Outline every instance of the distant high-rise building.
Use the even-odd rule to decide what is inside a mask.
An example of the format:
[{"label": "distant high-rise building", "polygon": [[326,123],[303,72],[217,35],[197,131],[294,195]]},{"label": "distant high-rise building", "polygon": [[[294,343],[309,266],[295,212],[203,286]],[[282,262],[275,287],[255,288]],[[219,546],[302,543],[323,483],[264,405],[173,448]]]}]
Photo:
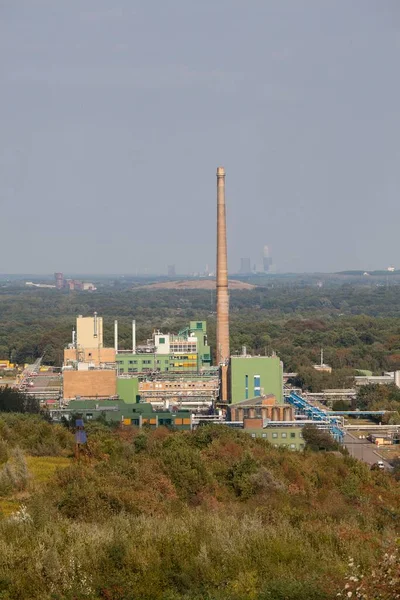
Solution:
[{"label": "distant high-rise building", "polygon": [[266,274],[267,273],[271,271],[272,262],[272,258],[269,252],[269,248],[266,244],[263,249],[263,270]]},{"label": "distant high-rise building", "polygon": [[240,271],[238,271],[242,274],[247,274],[251,273],[251,263],[250,258],[241,258],[240,267]]},{"label": "distant high-rise building", "polygon": [[55,281],[56,287],[56,289],[61,290],[64,286],[64,278],[63,273],[59,272],[55,273],[54,274]]},{"label": "distant high-rise building", "polygon": [[168,277],[175,277],[176,275],[175,265],[168,265]]}]

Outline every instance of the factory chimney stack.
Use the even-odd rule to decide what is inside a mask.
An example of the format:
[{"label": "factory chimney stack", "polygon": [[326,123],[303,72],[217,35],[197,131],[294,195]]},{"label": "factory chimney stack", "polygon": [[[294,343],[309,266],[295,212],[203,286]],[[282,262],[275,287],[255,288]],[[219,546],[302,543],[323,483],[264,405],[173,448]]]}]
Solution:
[{"label": "factory chimney stack", "polygon": [[216,347],[217,361],[221,368],[221,399],[224,403],[228,401],[228,381],[227,372],[230,353],[229,344],[229,306],[227,252],[226,225],[225,192],[225,171],[223,167],[218,167],[217,172],[217,272],[216,276],[217,298],[217,320]]}]

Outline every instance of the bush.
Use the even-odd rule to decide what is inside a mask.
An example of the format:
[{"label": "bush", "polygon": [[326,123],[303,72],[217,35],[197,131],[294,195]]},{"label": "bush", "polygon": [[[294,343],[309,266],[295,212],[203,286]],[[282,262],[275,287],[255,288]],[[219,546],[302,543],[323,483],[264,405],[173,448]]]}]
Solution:
[{"label": "bush", "polygon": [[0,471],[0,495],[6,495],[14,491],[22,491],[26,489],[29,481],[29,473],[24,455],[19,448],[15,448],[11,452],[9,459]]},{"label": "bush", "polygon": [[339,445],[328,432],[320,429],[313,425],[305,425],[302,431],[304,439],[306,443],[306,448],[315,451],[336,451],[340,449]]}]

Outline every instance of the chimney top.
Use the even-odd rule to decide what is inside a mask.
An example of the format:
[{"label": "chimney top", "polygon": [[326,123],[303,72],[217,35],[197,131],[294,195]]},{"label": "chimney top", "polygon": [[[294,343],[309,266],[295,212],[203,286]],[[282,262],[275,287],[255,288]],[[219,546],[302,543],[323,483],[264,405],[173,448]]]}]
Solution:
[{"label": "chimney top", "polygon": [[217,170],[217,177],[221,177],[225,176],[225,171],[224,167],[218,167]]}]

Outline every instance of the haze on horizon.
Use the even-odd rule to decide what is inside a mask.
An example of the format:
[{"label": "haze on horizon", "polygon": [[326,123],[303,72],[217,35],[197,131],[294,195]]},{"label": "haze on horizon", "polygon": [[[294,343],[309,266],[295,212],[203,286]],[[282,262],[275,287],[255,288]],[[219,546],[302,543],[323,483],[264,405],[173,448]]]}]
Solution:
[{"label": "haze on horizon", "polygon": [[334,271],[346,269],[374,269],[400,265],[398,242],[400,171],[400,83],[397,74],[400,55],[400,4],[395,0],[326,0],[248,0],[156,1],[120,0],[5,0],[0,7],[1,94],[0,179],[0,273],[49,273],[54,271],[100,273],[166,272],[167,264],[175,264],[178,273],[214,269],[216,228],[216,169],[220,164],[226,168],[229,271],[237,271],[241,257],[251,257],[252,263],[260,264],[263,245],[268,244],[279,271]]}]

